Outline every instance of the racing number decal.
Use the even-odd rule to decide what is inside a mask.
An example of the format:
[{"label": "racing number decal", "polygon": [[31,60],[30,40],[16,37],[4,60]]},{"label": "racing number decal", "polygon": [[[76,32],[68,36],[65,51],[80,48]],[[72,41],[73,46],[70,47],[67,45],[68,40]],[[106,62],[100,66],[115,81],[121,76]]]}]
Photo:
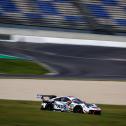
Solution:
[{"label": "racing number decal", "polygon": [[66,105],[63,105],[55,104],[57,108],[61,109],[66,110]]}]

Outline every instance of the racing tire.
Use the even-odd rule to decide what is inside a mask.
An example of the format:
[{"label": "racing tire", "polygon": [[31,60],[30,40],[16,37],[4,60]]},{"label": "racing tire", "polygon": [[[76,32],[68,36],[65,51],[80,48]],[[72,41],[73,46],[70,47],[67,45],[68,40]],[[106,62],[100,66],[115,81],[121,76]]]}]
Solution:
[{"label": "racing tire", "polygon": [[41,110],[45,110],[45,107],[44,109],[42,105],[40,109]]},{"label": "racing tire", "polygon": [[83,110],[81,106],[75,106],[73,110],[74,113],[83,113]]},{"label": "racing tire", "polygon": [[45,108],[47,110],[52,111],[53,109],[53,104],[52,103],[48,103]]}]

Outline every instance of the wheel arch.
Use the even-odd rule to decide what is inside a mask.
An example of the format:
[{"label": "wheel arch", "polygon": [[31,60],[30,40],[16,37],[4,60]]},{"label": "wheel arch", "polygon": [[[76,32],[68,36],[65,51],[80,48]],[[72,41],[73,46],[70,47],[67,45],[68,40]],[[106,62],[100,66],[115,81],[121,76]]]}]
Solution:
[{"label": "wheel arch", "polygon": [[[85,113],[83,111],[83,107],[81,105],[77,105],[73,108],[73,112],[76,113]],[[80,110],[80,112],[77,112],[77,110]]]}]

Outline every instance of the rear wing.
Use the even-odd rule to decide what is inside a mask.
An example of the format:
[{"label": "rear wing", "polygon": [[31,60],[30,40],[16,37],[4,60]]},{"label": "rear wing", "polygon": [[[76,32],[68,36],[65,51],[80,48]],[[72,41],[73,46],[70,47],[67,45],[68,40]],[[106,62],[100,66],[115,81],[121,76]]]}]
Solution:
[{"label": "rear wing", "polygon": [[53,99],[51,98],[56,98],[58,96],[54,95],[47,95],[37,94],[37,98],[39,98],[43,100],[46,98]]}]

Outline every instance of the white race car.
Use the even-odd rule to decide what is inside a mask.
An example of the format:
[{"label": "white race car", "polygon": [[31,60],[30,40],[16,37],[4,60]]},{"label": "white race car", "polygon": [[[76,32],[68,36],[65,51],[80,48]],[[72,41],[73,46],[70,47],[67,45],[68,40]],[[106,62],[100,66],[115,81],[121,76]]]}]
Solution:
[{"label": "white race car", "polygon": [[51,110],[56,111],[67,112],[82,113],[95,114],[100,115],[101,113],[101,108],[100,108],[95,104],[90,104],[80,100],[80,99],[77,98],[72,96],[68,96],[58,97],[54,95],[38,95],[42,100],[41,106],[41,110]]}]

